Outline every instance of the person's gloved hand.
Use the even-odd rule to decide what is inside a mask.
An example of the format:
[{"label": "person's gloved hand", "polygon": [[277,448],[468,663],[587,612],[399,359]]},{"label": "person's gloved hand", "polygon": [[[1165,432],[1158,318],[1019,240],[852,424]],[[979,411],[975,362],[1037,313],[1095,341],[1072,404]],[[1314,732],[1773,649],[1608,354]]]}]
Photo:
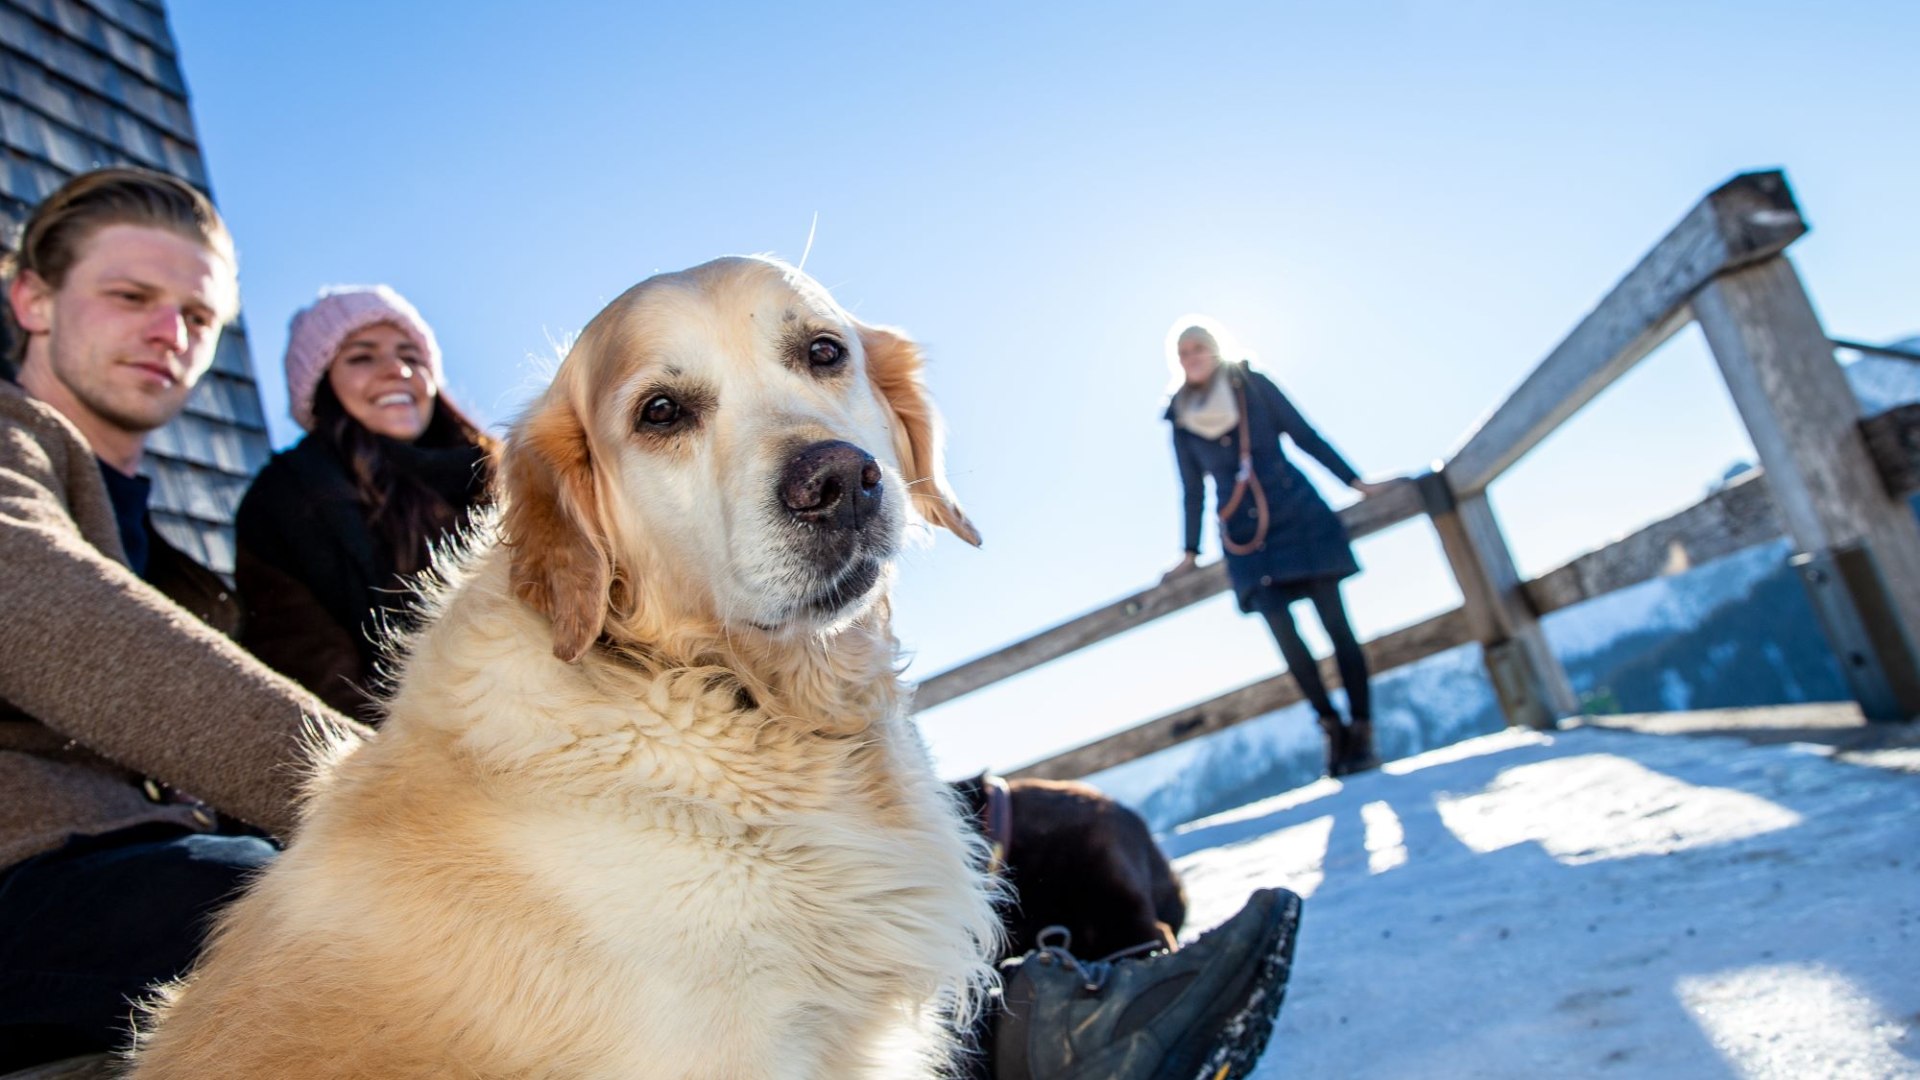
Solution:
[{"label": "person's gloved hand", "polygon": [[1161,579],[1163,583],[1196,569],[1197,565],[1197,555],[1192,552],[1186,552],[1180,562],[1166,572]]}]

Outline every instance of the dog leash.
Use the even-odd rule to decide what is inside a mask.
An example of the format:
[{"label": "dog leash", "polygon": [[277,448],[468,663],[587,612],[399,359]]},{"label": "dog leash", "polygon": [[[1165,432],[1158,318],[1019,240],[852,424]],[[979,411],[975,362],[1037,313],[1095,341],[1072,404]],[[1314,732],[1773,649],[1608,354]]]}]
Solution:
[{"label": "dog leash", "polygon": [[[1239,448],[1239,464],[1230,498],[1218,510],[1223,548],[1232,555],[1248,555],[1263,548],[1270,523],[1269,509],[1266,494],[1253,469],[1249,420],[1245,390],[1243,365],[1239,378],[1229,367],[1228,377],[1234,391],[1239,412],[1238,434]],[[1250,490],[1256,511],[1256,531],[1250,542],[1240,545],[1231,538],[1228,522]]]}]

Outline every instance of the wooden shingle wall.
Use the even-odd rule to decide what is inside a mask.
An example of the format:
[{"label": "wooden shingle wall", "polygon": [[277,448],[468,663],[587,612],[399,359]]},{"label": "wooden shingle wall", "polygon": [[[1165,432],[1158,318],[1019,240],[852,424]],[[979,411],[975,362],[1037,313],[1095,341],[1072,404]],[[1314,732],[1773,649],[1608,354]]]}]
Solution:
[{"label": "wooden shingle wall", "polygon": [[[101,165],[138,165],[170,172],[207,190],[208,180],[164,7],[158,0],[0,0],[0,218],[9,240],[32,206],[72,175]],[[242,492],[269,455],[269,444],[243,325],[236,323],[224,332],[213,369],[191,395],[184,415],[152,438],[145,471],[154,479],[153,519],[170,541],[214,570],[230,575],[233,564],[232,519]]]}]

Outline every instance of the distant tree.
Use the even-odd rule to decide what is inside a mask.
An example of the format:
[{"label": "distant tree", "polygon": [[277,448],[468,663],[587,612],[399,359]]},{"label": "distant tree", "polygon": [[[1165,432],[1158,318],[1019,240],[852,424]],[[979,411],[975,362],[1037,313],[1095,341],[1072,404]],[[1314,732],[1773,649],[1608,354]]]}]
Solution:
[{"label": "distant tree", "polygon": [[1582,695],[1580,700],[1581,712],[1590,715],[1614,715],[1623,712],[1619,699],[1609,687],[1600,686]]}]

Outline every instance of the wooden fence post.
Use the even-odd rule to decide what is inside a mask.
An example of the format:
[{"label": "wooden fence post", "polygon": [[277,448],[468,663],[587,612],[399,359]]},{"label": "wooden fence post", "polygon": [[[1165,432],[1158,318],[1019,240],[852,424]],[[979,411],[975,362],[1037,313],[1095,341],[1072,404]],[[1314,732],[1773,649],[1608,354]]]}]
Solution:
[{"label": "wooden fence post", "polygon": [[1548,645],[1484,491],[1459,499],[1443,471],[1422,476],[1418,481],[1434,527],[1461,592],[1470,631],[1483,647],[1483,657],[1508,724],[1548,729],[1580,709],[1563,667]]},{"label": "wooden fence post", "polygon": [[1689,321],[1689,298],[1721,272],[1773,257],[1807,231],[1784,175],[1776,170],[1738,175],[1704,197],[1600,302],[1471,434],[1446,464],[1452,490],[1463,497],[1478,493]]},{"label": "wooden fence post", "polygon": [[1857,402],[1795,269],[1783,255],[1720,275],[1697,294],[1692,306],[1766,472],[1772,497],[1797,551],[1795,560],[1835,654],[1864,713],[1871,719],[1905,719],[1920,712],[1920,659],[1912,644],[1920,638],[1920,531],[1906,502],[1889,496],[1860,431]]}]

